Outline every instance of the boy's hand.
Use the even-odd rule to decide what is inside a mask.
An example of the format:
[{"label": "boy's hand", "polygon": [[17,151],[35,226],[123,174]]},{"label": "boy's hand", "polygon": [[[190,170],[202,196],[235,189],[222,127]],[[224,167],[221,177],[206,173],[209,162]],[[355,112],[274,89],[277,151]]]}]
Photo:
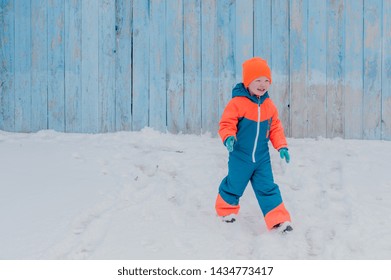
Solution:
[{"label": "boy's hand", "polygon": [[234,136],[229,136],[225,141],[225,145],[228,151],[231,152],[233,151],[233,149],[235,142],[236,141]]},{"label": "boy's hand", "polygon": [[281,148],[279,151],[281,159],[285,158],[287,164],[288,162],[289,164],[290,158],[290,154],[289,156],[288,149],[286,148]]}]

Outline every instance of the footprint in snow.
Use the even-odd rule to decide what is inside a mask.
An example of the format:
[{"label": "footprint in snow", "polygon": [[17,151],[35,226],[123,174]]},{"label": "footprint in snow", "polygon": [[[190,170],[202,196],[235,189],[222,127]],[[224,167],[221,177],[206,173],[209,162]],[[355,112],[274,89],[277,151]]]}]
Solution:
[{"label": "footprint in snow", "polygon": [[313,257],[323,255],[324,250],[327,243],[328,242],[334,239],[335,235],[335,231],[333,230],[329,230],[318,227],[311,227],[306,231],[305,236],[305,237],[308,247],[308,254]]}]

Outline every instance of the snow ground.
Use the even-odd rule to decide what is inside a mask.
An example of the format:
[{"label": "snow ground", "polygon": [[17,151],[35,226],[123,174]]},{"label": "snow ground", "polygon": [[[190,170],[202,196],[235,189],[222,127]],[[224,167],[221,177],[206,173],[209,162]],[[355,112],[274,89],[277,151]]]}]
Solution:
[{"label": "snow ground", "polygon": [[28,134],[0,132],[0,259],[147,259],[304,259],[391,259],[391,172],[390,166],[391,142],[335,139],[289,139],[291,162],[287,165],[272,148],[271,153],[275,181],[280,187],[285,203],[293,219],[294,231],[286,236],[267,231],[250,184],[241,201],[241,211],[238,222],[233,224],[222,223],[215,217],[214,204],[218,187],[227,170],[227,152],[219,139],[208,136],[163,134],[148,128],[138,132],[122,132],[103,134],[67,134],[49,131]]}]

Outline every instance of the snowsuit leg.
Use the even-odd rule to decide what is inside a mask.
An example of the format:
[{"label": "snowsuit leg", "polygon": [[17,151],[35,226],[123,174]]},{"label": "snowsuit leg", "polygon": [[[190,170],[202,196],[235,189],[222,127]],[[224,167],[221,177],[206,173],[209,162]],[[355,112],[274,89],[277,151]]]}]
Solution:
[{"label": "snowsuit leg", "polygon": [[231,152],[229,156],[228,167],[228,174],[222,181],[220,185],[215,207],[216,211],[219,216],[225,216],[231,214],[237,214],[240,208],[239,204],[239,200],[242,195],[254,171],[254,167],[252,163],[244,160],[232,153]]},{"label": "snowsuit leg", "polygon": [[230,214],[237,214],[240,209],[239,201],[249,181],[251,182],[254,192],[264,216],[266,224],[268,229],[272,229],[277,224],[287,221],[291,221],[290,215],[284,205],[278,185],[274,183],[271,164],[269,155],[264,160],[254,163],[242,159],[238,156],[231,153],[229,157],[228,168],[228,175],[222,181],[220,185],[215,207],[216,211],[219,216],[226,216]]},{"label": "snowsuit leg", "polygon": [[260,207],[264,215],[265,221],[268,228],[269,229],[278,224],[287,221],[291,221],[290,216],[283,203],[280,191],[278,185],[274,183],[271,164],[269,155],[264,161],[257,163],[257,167],[254,172],[251,178],[251,183],[253,188]]}]

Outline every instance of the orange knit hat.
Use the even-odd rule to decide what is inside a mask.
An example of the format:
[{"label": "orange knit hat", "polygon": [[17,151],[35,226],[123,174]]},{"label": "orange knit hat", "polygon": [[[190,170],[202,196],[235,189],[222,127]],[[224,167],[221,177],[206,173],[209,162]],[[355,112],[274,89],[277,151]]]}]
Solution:
[{"label": "orange knit hat", "polygon": [[270,83],[272,82],[271,75],[271,71],[267,63],[267,61],[259,57],[254,57],[250,59],[245,61],[242,66],[243,68],[243,82],[246,88],[247,88],[252,81],[257,78],[263,76],[267,77],[270,81]]}]

